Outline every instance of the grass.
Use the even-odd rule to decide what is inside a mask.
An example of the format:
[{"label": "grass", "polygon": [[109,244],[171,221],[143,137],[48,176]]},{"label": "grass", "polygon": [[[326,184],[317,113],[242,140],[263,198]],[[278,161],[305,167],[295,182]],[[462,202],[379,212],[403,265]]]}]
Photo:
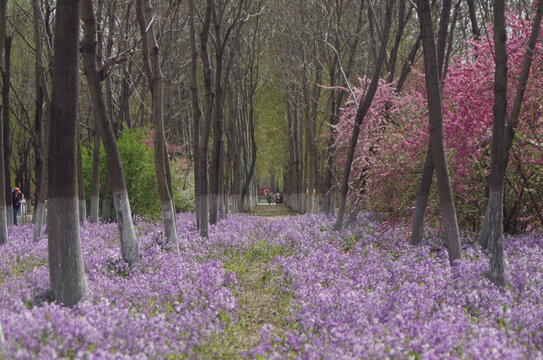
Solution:
[{"label": "grass", "polygon": [[222,319],[226,324],[225,331],[211,338],[209,342],[204,344],[195,352],[198,359],[238,359],[247,357],[246,353],[260,343],[260,332],[264,324],[271,324],[279,334],[289,327],[285,319],[289,314],[289,306],[292,296],[282,293],[271,284],[276,274],[269,269],[269,261],[279,253],[288,251],[288,249],[273,247],[264,242],[259,242],[250,250],[242,254],[235,252],[227,253],[228,258],[224,263],[226,269],[235,272],[238,283],[237,297],[240,303],[240,311],[235,319],[230,319],[225,313]]},{"label": "grass", "polygon": [[250,215],[255,215],[270,218],[275,218],[287,216],[293,216],[298,214],[283,204],[274,204],[270,205],[261,203],[246,213]]}]

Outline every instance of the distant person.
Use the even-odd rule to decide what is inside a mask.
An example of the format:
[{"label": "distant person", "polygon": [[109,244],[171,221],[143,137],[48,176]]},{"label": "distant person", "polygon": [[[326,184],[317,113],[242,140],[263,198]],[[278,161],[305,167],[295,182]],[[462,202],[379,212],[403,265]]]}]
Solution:
[{"label": "distant person", "polygon": [[267,195],[267,199],[268,205],[271,205],[272,199],[272,198],[270,191]]},{"label": "distant person", "polygon": [[279,195],[280,198],[280,202],[283,203],[284,201],[284,191],[281,191]]},{"label": "distant person", "polygon": [[12,195],[13,212],[14,220],[14,225],[18,225],[18,221],[17,216],[21,206],[21,194],[22,194],[19,188],[16,186],[13,190]]},{"label": "distant person", "polygon": [[275,202],[278,203],[276,204],[281,203],[280,196],[278,192],[276,192],[275,195]]}]

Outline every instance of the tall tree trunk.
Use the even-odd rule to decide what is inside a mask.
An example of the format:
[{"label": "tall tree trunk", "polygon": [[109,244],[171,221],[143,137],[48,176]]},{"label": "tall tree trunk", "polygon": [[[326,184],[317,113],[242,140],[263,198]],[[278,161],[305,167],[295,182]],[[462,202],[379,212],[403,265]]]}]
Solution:
[{"label": "tall tree trunk", "polygon": [[38,207],[39,189],[41,188],[42,172],[45,162],[43,151],[44,143],[44,138],[43,129],[44,125],[43,116],[44,90],[42,86],[43,69],[42,58],[42,52],[41,29],[38,5],[38,0],[32,0],[33,14],[33,26],[34,34],[33,34],[36,52],[35,61],[35,118],[34,125],[36,133],[35,150],[36,163],[35,172],[36,182],[35,203],[32,222],[35,224]]},{"label": "tall tree trunk", "polygon": [[[218,217],[218,199],[223,180],[220,176],[220,167],[222,166],[223,134],[224,115],[223,102],[222,70],[223,64],[223,44],[221,24],[222,15],[218,18],[216,8],[212,15],[214,27],[215,40],[218,45],[215,51],[215,93],[213,129],[213,144],[209,174],[209,224],[216,224]],[[222,5],[220,1],[217,7],[221,11]],[[225,43],[228,40],[224,39]]]},{"label": "tall tree trunk", "polygon": [[[431,141],[429,141],[422,173],[421,180],[419,186],[412,225],[411,244],[416,245],[422,241],[424,226],[424,220],[434,172],[433,152],[431,145]],[[441,78],[447,35],[448,22],[451,4],[451,0],[445,0],[441,11],[437,50],[437,56],[439,77],[442,85],[445,80]],[[419,44],[422,40],[422,34],[417,41]],[[401,90],[397,88],[397,93]],[[439,88],[441,93],[442,86]]]},{"label": "tall tree trunk", "polygon": [[86,220],[86,201],[85,196],[84,181],[82,165],[82,156],[81,152],[80,143],[79,125],[77,125],[76,144],[77,178],[78,189],[79,207],[79,220],[82,225]]},{"label": "tall tree trunk", "polygon": [[53,298],[68,306],[73,306],[87,293],[87,287],[81,249],[78,215],[77,180],[77,162],[75,157],[77,109],[79,13],[79,1],[67,0],[58,0],[56,10],[54,52],[54,64],[51,111],[51,122],[49,162],[49,193],[47,224],[48,232],[48,253],[50,281]]},{"label": "tall tree trunk", "polygon": [[[510,151],[515,137],[515,130],[517,125],[528,78],[533,58],[534,49],[538,39],[543,12],[543,2],[539,0],[537,7],[532,26],[529,40],[527,45],[517,89],[510,116],[506,125],[505,136],[505,144],[503,164],[504,168],[503,172],[504,176],[509,162]],[[489,211],[491,207],[487,205],[484,219],[481,230],[478,235],[478,240],[483,248],[487,248],[490,235],[491,228]]]},{"label": "tall tree trunk", "polygon": [[430,122],[430,140],[429,147],[431,147],[432,159],[435,168],[439,198],[445,233],[449,255],[449,261],[452,266],[454,260],[461,258],[461,253],[458,224],[457,225],[456,213],[450,185],[444,147],[442,123],[442,114],[440,76],[438,55],[434,40],[433,28],[431,16],[431,10],[429,0],[417,0],[417,9],[423,46],[426,84]]},{"label": "tall tree trunk", "polygon": [[2,96],[3,100],[2,113],[2,121],[1,126],[3,127],[2,134],[3,152],[2,150],[3,160],[4,191],[5,195],[6,217],[8,224],[13,224],[14,222],[12,207],[11,187],[10,158],[11,154],[10,141],[10,90],[11,72],[10,68],[11,48],[12,37],[5,37],[3,49],[4,51],[4,68],[2,72]]},{"label": "tall tree trunk", "polygon": [[[0,186],[0,244],[4,244],[8,242],[7,219],[7,213],[12,211],[8,209],[6,203],[6,191],[7,187],[5,183],[5,177],[3,173],[4,171],[4,154],[3,133],[2,135],[3,127],[0,121]],[[5,29],[6,19],[6,8],[7,0],[0,0],[0,65],[2,62],[4,47],[4,43],[6,28]],[[3,116],[0,120],[4,121]],[[0,340],[3,340],[3,334]],[[0,326],[0,333],[1,331],[1,324]]]},{"label": "tall tree trunk", "polygon": [[142,44],[144,67],[149,83],[152,97],[152,113],[154,133],[155,167],[159,195],[161,203],[165,234],[167,241],[174,246],[175,251],[179,250],[175,208],[173,196],[170,190],[168,175],[169,175],[169,160],[166,152],[163,117],[162,77],[160,49],[154,34],[151,10],[151,5],[149,0],[136,0],[136,12],[142,40]]},{"label": "tall tree trunk", "polygon": [[112,190],[116,217],[119,229],[123,259],[131,266],[140,262],[141,258],[134,228],[126,184],[119,151],[111,122],[108,118],[102,90],[100,73],[97,68],[96,35],[96,26],[92,4],[92,0],[82,0],[81,18],[83,22],[84,37],[81,46],[83,57],[85,74],[88,82],[95,116],[95,123],[102,137],[108,164],[108,174]]},{"label": "tall tree trunk", "polygon": [[95,127],[93,131],[93,158],[90,201],[91,199],[90,208],[89,221],[92,223],[97,223],[99,218],[99,204],[100,202],[99,191],[100,173],[99,175],[100,155],[100,136],[98,132],[96,121],[95,122]]},{"label": "tall tree trunk", "polygon": [[504,161],[505,143],[505,120],[507,113],[507,58],[505,12],[505,0],[494,0],[494,37],[495,59],[496,64],[494,89],[493,124],[491,150],[491,164],[489,184],[489,199],[485,216],[488,217],[489,230],[488,237],[488,243],[490,255],[489,274],[490,279],[498,286],[504,286],[506,282],[505,275],[505,262],[503,244],[503,185],[505,170]]},{"label": "tall tree trunk", "polygon": [[319,181],[318,167],[317,130],[317,119],[319,102],[322,79],[322,66],[318,58],[318,50],[315,51],[317,52],[316,59],[315,79],[311,93],[311,101],[310,124],[308,128],[311,131],[308,133],[309,143],[309,167],[310,175],[309,177],[310,181],[309,185],[310,199],[310,213],[319,213],[320,186]]},{"label": "tall tree trunk", "polygon": [[337,219],[333,229],[337,231],[342,229],[347,197],[351,167],[358,138],[360,130],[360,126],[370,107],[378,86],[381,70],[386,54],[389,33],[391,24],[393,1],[388,1],[387,6],[384,33],[378,58],[374,70],[370,84],[358,108],[352,135],[349,145],[346,162],[343,175],[341,190],[341,196]]},{"label": "tall tree trunk", "polygon": [[[196,38],[194,18],[195,17],[194,0],[188,0],[189,4],[190,39],[192,56],[191,59],[191,92],[193,113],[194,127],[193,141],[195,162],[194,163],[195,187],[195,199],[197,222],[199,229],[199,233],[201,237],[208,237],[209,233],[208,194],[207,169],[207,153],[210,127],[211,111],[212,104],[206,99],[205,117],[203,123],[201,123],[201,113],[199,105],[199,96],[197,80],[197,61],[198,51],[196,45]],[[200,54],[202,59],[206,58],[209,63],[207,51],[207,40],[209,33],[211,18],[212,2],[208,0],[206,8],[205,18],[203,27],[200,37],[201,48],[202,54]],[[204,73],[209,77],[211,72],[210,68],[205,66],[204,60]],[[206,84],[206,92],[210,87],[210,78]],[[206,97],[211,94],[206,94]]]},{"label": "tall tree trunk", "polygon": [[242,208],[243,211],[247,210],[253,206],[250,200],[250,194],[249,190],[254,173],[256,162],[257,150],[257,146],[255,138],[254,113],[253,101],[251,96],[249,99],[249,107],[250,107],[248,119],[249,121],[249,135],[251,146],[248,152],[250,159],[250,164],[247,176],[243,185],[241,194]]}]

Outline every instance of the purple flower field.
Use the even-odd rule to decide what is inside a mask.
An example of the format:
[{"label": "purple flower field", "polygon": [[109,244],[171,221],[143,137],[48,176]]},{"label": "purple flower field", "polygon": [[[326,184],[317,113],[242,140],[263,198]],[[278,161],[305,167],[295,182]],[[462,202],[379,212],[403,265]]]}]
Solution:
[{"label": "purple flower field", "polygon": [[401,231],[384,230],[367,216],[360,216],[358,225],[339,233],[330,231],[334,219],[319,215],[305,215],[272,221],[254,216],[234,215],[210,228],[210,239],[202,240],[197,235],[194,214],[181,214],[178,218],[181,254],[176,255],[164,247],[161,226],[139,221],[135,224],[142,254],[142,266],[130,272],[121,260],[116,224],[86,225],[81,229],[84,260],[90,293],[86,299],[72,310],[49,302],[46,238],[37,244],[32,243],[32,226],[10,227],[10,241],[0,251],[0,315],[6,340],[1,357],[20,359],[74,358],[81,359],[143,359],[228,357],[226,341],[237,341],[236,324],[243,323],[244,307],[239,301],[245,290],[238,282],[241,272],[239,263],[264,262],[266,271],[264,290],[279,299],[291,299],[282,316],[286,325],[258,324],[260,343],[238,355],[249,358],[354,359],[412,358],[543,359],[543,240],[541,235],[532,234],[505,239],[509,286],[501,291],[484,277],[488,264],[486,255],[466,237],[464,244],[464,258],[452,269],[437,237],[432,235],[422,247],[411,247]]}]

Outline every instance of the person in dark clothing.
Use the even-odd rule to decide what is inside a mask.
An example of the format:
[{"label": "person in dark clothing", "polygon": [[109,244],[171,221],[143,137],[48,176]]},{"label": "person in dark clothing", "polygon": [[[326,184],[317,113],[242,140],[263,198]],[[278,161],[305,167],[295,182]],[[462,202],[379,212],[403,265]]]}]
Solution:
[{"label": "person in dark clothing", "polygon": [[12,193],[13,214],[14,218],[14,225],[18,225],[17,216],[21,206],[21,196],[20,198],[21,193],[20,189],[17,187],[15,187]]}]

